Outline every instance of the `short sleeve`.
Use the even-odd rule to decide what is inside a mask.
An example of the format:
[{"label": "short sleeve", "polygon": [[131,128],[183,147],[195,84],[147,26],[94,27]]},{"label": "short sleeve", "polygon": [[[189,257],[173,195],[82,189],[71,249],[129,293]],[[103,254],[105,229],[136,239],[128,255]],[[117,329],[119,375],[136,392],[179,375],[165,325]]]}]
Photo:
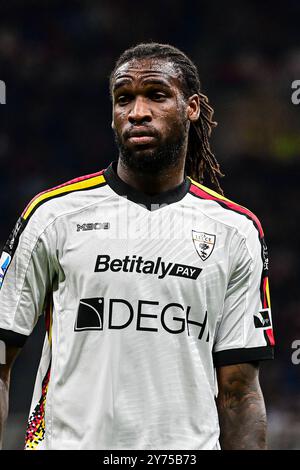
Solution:
[{"label": "short sleeve", "polygon": [[36,214],[28,221],[20,217],[3,250],[0,261],[0,339],[7,344],[22,347],[44,310],[48,294],[50,290],[52,274],[51,265],[49,259],[49,244],[45,233]]},{"label": "short sleeve", "polygon": [[241,236],[237,231],[232,238],[231,249],[231,271],[224,301],[224,307],[217,328],[213,350],[214,366],[221,366],[273,358],[274,337],[273,333],[271,311],[268,274],[268,253],[263,233],[259,232],[249,220],[249,228],[245,235]]}]

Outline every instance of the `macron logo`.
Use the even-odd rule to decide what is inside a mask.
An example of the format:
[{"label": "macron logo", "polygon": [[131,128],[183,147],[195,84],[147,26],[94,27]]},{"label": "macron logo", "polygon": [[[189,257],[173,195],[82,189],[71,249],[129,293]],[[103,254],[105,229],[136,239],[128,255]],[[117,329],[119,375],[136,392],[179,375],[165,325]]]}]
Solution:
[{"label": "macron logo", "polygon": [[148,260],[144,260],[142,256],[133,255],[132,257],[126,256],[122,259],[113,259],[108,255],[97,255],[94,272],[104,272],[109,270],[113,272],[118,272],[122,271],[127,273],[134,272],[144,274],[153,274],[157,275],[159,279],[163,279],[167,275],[181,277],[196,280],[203,269],[197,267],[174,263],[169,262],[169,263],[162,261],[161,257],[157,257],[156,261]]}]

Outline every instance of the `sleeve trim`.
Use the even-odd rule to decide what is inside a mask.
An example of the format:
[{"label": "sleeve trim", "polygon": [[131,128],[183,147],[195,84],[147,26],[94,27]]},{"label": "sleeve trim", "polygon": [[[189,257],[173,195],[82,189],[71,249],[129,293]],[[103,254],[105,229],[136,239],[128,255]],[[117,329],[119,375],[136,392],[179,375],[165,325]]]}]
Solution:
[{"label": "sleeve trim", "polygon": [[253,361],[259,360],[260,361],[265,360],[274,359],[274,348],[271,346],[264,346],[262,347],[248,348],[232,349],[215,352],[214,351],[213,356],[214,366],[217,367]]},{"label": "sleeve trim", "polygon": [[7,330],[0,328],[0,340],[2,340],[6,345],[19,347],[23,347],[28,337],[28,336],[17,333],[13,331]]}]

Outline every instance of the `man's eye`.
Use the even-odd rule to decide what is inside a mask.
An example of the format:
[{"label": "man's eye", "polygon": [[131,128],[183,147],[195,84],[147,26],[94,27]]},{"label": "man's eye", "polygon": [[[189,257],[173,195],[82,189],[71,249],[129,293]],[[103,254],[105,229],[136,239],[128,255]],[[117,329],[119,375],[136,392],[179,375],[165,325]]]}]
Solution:
[{"label": "man's eye", "polygon": [[166,95],[164,93],[160,92],[155,92],[151,93],[151,98],[157,101],[161,101],[165,99],[166,97]]},{"label": "man's eye", "polygon": [[127,104],[129,102],[130,98],[130,96],[128,95],[121,95],[116,99],[118,100],[116,100],[118,104],[122,105],[123,104]]}]

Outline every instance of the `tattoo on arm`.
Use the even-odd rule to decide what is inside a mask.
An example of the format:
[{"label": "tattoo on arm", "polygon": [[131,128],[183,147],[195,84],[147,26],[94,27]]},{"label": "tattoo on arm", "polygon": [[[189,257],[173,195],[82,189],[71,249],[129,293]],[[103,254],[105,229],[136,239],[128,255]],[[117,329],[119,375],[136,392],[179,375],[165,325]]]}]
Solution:
[{"label": "tattoo on arm", "polygon": [[263,395],[260,387],[258,375],[258,363],[247,363],[221,367],[217,370],[219,393],[216,401],[218,410],[220,426],[220,444],[222,449],[266,449],[266,413]]}]

